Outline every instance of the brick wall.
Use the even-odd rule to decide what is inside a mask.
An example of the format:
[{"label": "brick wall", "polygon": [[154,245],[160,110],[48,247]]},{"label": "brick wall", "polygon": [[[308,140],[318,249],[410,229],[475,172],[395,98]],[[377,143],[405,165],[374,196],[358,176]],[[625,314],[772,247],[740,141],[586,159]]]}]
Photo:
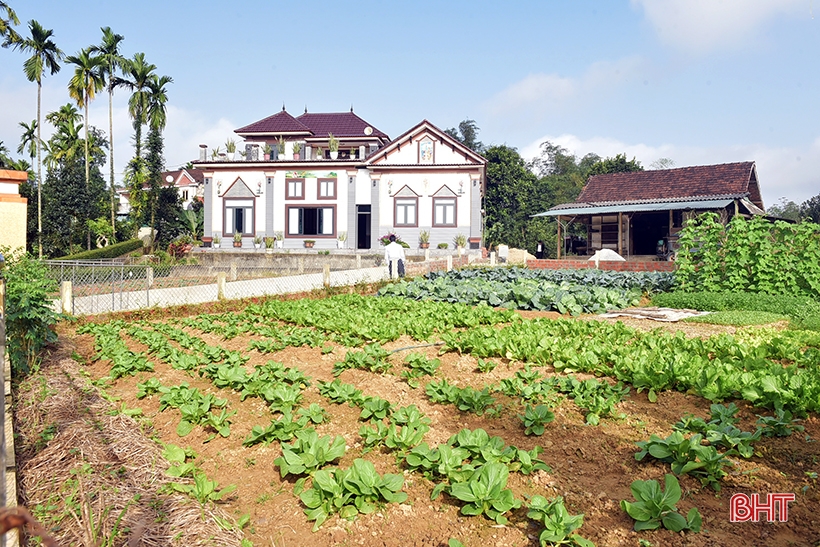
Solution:
[{"label": "brick wall", "polygon": [[[675,268],[675,263],[666,261],[600,261],[598,269],[602,270],[621,271],[653,271],[672,272]],[[543,259],[541,260],[528,260],[525,265],[531,269],[578,269],[595,268],[595,263],[585,260],[567,260]]]}]

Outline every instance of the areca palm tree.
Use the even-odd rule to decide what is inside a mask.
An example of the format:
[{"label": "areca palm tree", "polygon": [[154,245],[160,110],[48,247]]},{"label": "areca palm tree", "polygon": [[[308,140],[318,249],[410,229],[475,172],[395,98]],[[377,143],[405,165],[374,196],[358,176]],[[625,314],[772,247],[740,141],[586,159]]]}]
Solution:
[{"label": "areca palm tree", "polygon": [[[97,92],[103,89],[105,83],[101,71],[102,59],[92,55],[89,48],[81,50],[77,55],[66,57],[66,62],[75,65],[75,72],[68,85],[69,94],[76,102],[78,106],[84,109],[84,115],[85,137],[84,141],[85,161],[85,178],[86,190],[88,189],[90,178],[90,165],[88,148],[89,140],[89,131],[88,108],[89,104],[95,97]],[[90,251],[91,239],[91,233],[89,229],[87,246]]]},{"label": "areca palm tree", "polygon": [[66,103],[57,110],[46,114],[45,119],[57,129],[63,123],[69,121],[76,123],[83,118],[75,106],[70,103]]},{"label": "areca palm tree", "polygon": [[116,87],[123,85],[123,80],[115,75],[127,68],[127,60],[119,53],[119,44],[124,40],[124,36],[114,33],[110,27],[101,27],[103,35],[100,45],[91,47],[91,51],[98,54],[103,61],[101,66],[103,77],[107,79],[107,86],[109,97],[109,147],[111,218],[112,234],[116,239],[116,206],[117,202],[114,175],[114,151],[113,128],[113,94]]},{"label": "areca palm tree", "polygon": [[149,183],[150,189],[149,194],[151,215],[150,222],[153,234],[156,224],[156,212],[161,183],[160,179],[163,168],[162,150],[163,146],[161,134],[166,125],[167,119],[167,110],[166,105],[168,100],[166,86],[174,81],[170,76],[159,76],[152,74],[147,83],[148,92],[146,104],[146,120],[149,126],[148,157]]},{"label": "areca palm tree", "polygon": [[23,122],[19,122],[19,125],[23,130],[20,143],[17,149],[18,153],[23,153],[27,151],[29,156],[33,161],[37,151],[37,121],[33,120],[30,125]]},{"label": "areca palm tree", "polygon": [[20,39],[11,44],[14,48],[33,53],[24,63],[24,71],[28,81],[37,82],[38,87],[37,100],[37,178],[38,200],[38,249],[39,257],[42,258],[42,168],[41,111],[42,79],[47,69],[52,75],[60,70],[60,61],[64,57],[63,53],[52,39],[54,30],[44,28],[34,19],[29,22],[30,37]]},{"label": "areca palm tree", "polygon": [[135,132],[135,157],[140,157],[142,153],[142,127],[146,122],[146,114],[148,109],[149,83],[157,66],[146,62],[144,53],[136,53],[125,69],[123,83],[127,87],[133,91],[129,101],[129,114],[132,119]]},{"label": "areca palm tree", "polygon": [[13,25],[19,24],[19,20],[13,9],[4,1],[0,1],[0,13],[1,15],[4,11],[6,16],[0,15],[0,38],[4,38],[3,47],[7,47],[19,41],[21,38],[17,32],[13,29]]}]

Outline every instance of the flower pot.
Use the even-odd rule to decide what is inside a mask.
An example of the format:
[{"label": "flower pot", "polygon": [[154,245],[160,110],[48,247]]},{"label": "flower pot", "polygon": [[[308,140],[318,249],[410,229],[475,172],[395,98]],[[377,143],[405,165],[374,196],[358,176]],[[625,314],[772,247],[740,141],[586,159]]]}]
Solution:
[{"label": "flower pot", "polygon": [[283,248],[283,241],[278,239],[277,239],[275,243],[275,247],[280,249]]},{"label": "flower pot", "polygon": [[229,152],[228,151],[227,156],[230,161],[234,161],[235,157],[235,152]]},{"label": "flower pot", "polygon": [[234,241],[233,243],[233,247],[236,248],[241,248],[242,246],[242,242],[240,241]]},{"label": "flower pot", "polygon": [[254,248],[258,250],[259,249],[261,248],[262,244],[260,243],[254,243]]},{"label": "flower pot", "polygon": [[305,241],[304,243],[304,247],[307,248],[313,248],[314,246],[314,242],[312,241]]},{"label": "flower pot", "polygon": [[270,154],[266,153],[267,154],[263,154],[264,161],[269,161],[270,159]]},{"label": "flower pot", "polygon": [[221,244],[220,242],[214,242],[213,244],[213,248],[220,248]]},{"label": "flower pot", "polygon": [[300,153],[294,153],[293,156],[293,160],[299,160],[300,158]]},{"label": "flower pot", "polygon": [[265,252],[267,253],[265,254],[273,254],[274,250],[273,248],[266,248]]},{"label": "flower pot", "polygon": [[337,248],[340,249],[341,249],[345,248],[345,241],[342,241],[338,240],[337,243]]},{"label": "flower pot", "polygon": [[332,160],[336,160],[338,157],[338,151],[330,151],[330,157]]},{"label": "flower pot", "polygon": [[422,242],[419,244],[421,249],[428,249],[430,245],[429,242]]}]

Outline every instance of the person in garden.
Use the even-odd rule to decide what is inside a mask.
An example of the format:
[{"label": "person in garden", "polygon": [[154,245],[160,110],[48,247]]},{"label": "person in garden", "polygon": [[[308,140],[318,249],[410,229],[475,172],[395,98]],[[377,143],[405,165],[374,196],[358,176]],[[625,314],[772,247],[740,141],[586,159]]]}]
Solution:
[{"label": "person in garden", "polygon": [[396,240],[396,235],[391,234],[389,238],[389,242],[385,247],[385,261],[387,262],[389,274],[391,278],[393,277],[392,266],[394,260],[397,264],[397,273],[399,277],[404,277],[405,273],[405,261],[406,259],[404,249]]}]

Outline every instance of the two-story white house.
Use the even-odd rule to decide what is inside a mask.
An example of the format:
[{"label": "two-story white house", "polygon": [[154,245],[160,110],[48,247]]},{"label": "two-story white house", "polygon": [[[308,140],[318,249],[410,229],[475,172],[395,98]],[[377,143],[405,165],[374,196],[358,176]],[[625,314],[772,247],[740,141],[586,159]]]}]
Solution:
[{"label": "two-story white house", "polygon": [[378,249],[380,236],[395,232],[413,248],[418,248],[420,232],[428,231],[431,247],[443,241],[452,247],[456,235],[465,235],[470,247],[478,248],[482,237],[482,206],[486,160],[427,121],[423,121],[393,140],[352,111],[339,113],[306,113],[294,118],[284,108],[280,112],[234,131],[243,141],[236,147],[245,154],[207,156],[207,145],[201,145],[199,159],[193,165],[204,177],[205,242],[211,241],[215,234],[226,240],[240,232],[246,247],[254,236],[281,236],[285,248],[302,248],[307,240],[315,241],[316,249],[336,248],[339,237],[346,235],[346,247],[354,249]]}]

